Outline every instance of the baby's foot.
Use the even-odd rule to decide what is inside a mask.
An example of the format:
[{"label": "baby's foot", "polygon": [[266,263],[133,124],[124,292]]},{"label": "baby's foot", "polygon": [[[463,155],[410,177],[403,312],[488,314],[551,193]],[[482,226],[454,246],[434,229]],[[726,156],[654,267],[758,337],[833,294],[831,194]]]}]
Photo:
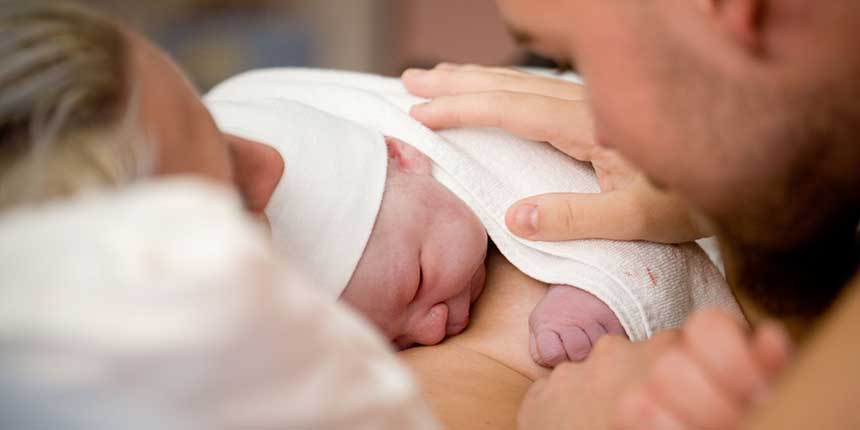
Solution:
[{"label": "baby's foot", "polygon": [[599,338],[607,334],[626,334],[619,321],[610,308],[595,296],[585,291],[571,286],[555,285],[550,288],[546,295],[534,309],[529,319],[530,335],[530,352],[535,362],[543,366],[553,367],[565,361],[582,361],[587,357]]}]

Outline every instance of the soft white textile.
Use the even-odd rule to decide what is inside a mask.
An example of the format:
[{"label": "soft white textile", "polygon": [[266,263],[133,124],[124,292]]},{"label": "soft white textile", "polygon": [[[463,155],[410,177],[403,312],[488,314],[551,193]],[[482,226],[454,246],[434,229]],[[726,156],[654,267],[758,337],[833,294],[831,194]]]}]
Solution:
[{"label": "soft white textile", "polygon": [[265,143],[279,151],[285,161],[285,171],[266,209],[266,213],[271,223],[273,240],[278,249],[288,254],[293,262],[304,269],[310,281],[332,298],[338,298],[351,278],[371,234],[381,204],[385,183],[388,157],[386,145],[381,135],[351,122],[340,120],[318,110],[301,105],[272,99],[253,103],[244,101],[209,102],[208,106],[220,128],[235,135]]},{"label": "soft white textile", "polygon": [[[572,285],[589,291],[604,301],[616,313],[631,339],[641,340],[662,329],[678,327],[694,309],[706,306],[719,306],[741,317],[740,311],[723,277],[696,244],[678,246],[593,240],[556,243],[526,241],[511,235],[504,223],[505,212],[512,203],[527,196],[550,192],[599,192],[596,177],[589,165],[571,160],[548,145],[525,141],[496,129],[465,129],[433,132],[410,117],[407,109],[422,100],[407,94],[399,80],[355,73],[296,69],[272,69],[249,72],[231,79],[215,88],[207,97],[210,102],[245,101],[295,101],[366,126],[409,143],[429,156],[434,161],[434,176],[468,204],[477,214],[493,240],[508,260],[527,275],[547,283]],[[295,123],[288,126],[302,128],[303,124]]]},{"label": "soft white textile", "polygon": [[80,197],[74,200],[5,214],[0,220],[0,407],[2,428],[301,429],[430,429],[434,425],[411,380],[384,342],[366,323],[284,270],[284,262],[274,257],[264,233],[248,219],[234,193],[192,180],[172,180],[135,186],[121,192]]}]

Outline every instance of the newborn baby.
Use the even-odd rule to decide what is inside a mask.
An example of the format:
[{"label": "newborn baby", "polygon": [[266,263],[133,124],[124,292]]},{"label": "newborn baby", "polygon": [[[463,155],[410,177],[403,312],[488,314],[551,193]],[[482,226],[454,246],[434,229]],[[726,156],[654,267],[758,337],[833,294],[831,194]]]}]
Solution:
[{"label": "newborn baby", "polygon": [[[389,165],[382,205],[370,238],[356,270],[341,298],[373,322],[401,349],[415,344],[432,345],[463,331],[468,324],[470,307],[484,287],[487,234],[470,207],[432,177],[432,161],[415,148],[397,139],[387,138]],[[584,359],[597,339],[607,333],[624,334],[619,321],[605,304],[589,293],[567,286],[553,286],[531,315],[530,322],[532,356],[539,364],[553,366],[563,361]]]},{"label": "newborn baby", "polygon": [[469,320],[469,307],[482,290],[488,236],[511,263],[528,276],[552,286],[530,316],[531,353],[538,363],[550,366],[565,360],[583,360],[599,337],[610,332],[627,336],[642,341],[658,331],[678,327],[695,308],[718,307],[743,318],[723,276],[695,244],[671,246],[650,243],[601,241],[543,242],[526,241],[512,235],[503,222],[506,209],[519,198],[551,192],[600,192],[593,169],[539,143],[526,141],[493,129],[429,130],[409,115],[409,108],[422,101],[406,93],[398,80],[366,75],[326,71],[274,69],[250,72],[228,80],[206,95],[207,103],[222,131],[274,147],[284,160],[284,173],[265,209],[272,228],[273,243],[311,276],[310,282],[364,315],[401,349],[416,344],[432,345],[464,330]]},{"label": "newborn baby", "polygon": [[[459,334],[468,326],[471,304],[478,298],[484,286],[488,233],[472,209],[434,177],[432,160],[412,146],[299,103],[276,100],[218,100],[209,95],[208,106],[223,131],[273,147],[284,158],[285,171],[266,208],[275,245],[293,258],[314,279],[310,280],[366,317],[398,348],[439,343],[447,336]],[[608,332],[624,333],[617,319],[607,306],[593,296],[573,287],[552,288],[544,301],[536,309],[532,319],[533,354],[539,363],[552,365],[563,360],[584,358],[596,338]]]}]

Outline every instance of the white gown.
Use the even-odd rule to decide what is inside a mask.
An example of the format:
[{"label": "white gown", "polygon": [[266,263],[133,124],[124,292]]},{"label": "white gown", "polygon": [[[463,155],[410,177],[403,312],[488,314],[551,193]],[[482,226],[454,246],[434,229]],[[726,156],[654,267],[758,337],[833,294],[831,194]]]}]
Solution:
[{"label": "white gown", "polygon": [[0,428],[58,428],[259,429],[427,429],[436,427],[410,378],[383,341],[363,321],[284,270],[284,263],[274,256],[261,230],[246,217],[237,198],[228,191],[192,180],[175,179],[135,186],[120,193],[85,196],[66,202],[4,214],[0,219]]}]

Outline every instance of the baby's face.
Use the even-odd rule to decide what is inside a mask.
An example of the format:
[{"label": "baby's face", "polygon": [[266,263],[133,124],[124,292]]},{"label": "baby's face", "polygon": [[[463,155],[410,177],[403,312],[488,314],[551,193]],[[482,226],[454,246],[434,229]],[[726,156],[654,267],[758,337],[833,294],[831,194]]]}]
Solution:
[{"label": "baby's face", "polygon": [[415,344],[432,345],[440,342],[448,335],[460,334],[468,324],[471,305],[483,290],[486,275],[484,263],[487,250],[487,234],[476,216],[463,202],[431,176],[431,162],[426,156],[410,146],[394,139],[388,139],[389,153],[389,167],[384,197],[372,234],[356,270],[341,298],[372,321],[401,349]]}]

